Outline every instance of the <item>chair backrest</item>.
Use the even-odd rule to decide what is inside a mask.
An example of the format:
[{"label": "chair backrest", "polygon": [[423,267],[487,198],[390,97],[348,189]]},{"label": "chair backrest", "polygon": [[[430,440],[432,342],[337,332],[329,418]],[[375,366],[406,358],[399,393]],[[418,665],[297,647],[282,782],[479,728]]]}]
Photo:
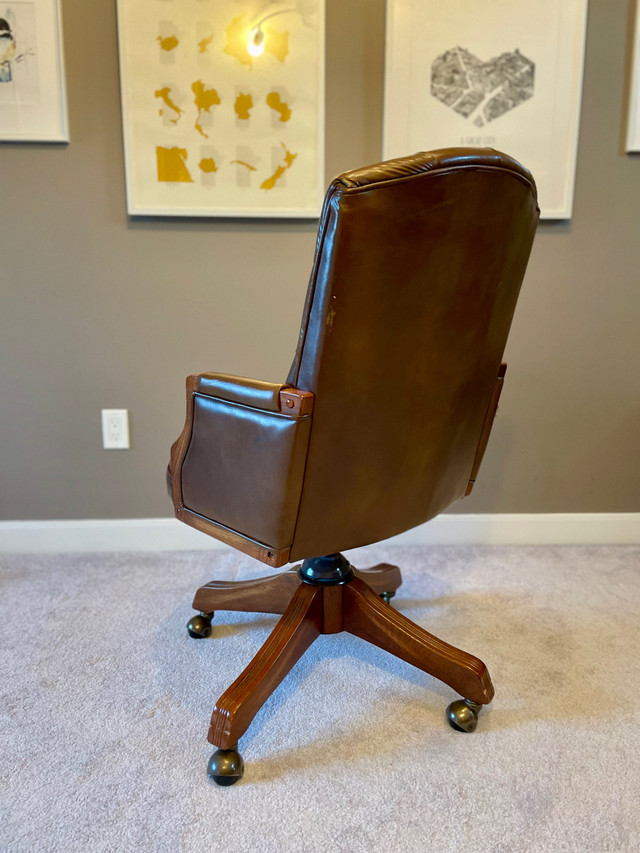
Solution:
[{"label": "chair backrest", "polygon": [[499,368],[539,217],[534,181],[528,171],[511,158],[492,149],[458,148],[418,154],[343,174],[332,182],[325,200],[297,352],[287,382],[316,395],[308,456],[291,560],[376,542],[428,520],[464,494]]}]

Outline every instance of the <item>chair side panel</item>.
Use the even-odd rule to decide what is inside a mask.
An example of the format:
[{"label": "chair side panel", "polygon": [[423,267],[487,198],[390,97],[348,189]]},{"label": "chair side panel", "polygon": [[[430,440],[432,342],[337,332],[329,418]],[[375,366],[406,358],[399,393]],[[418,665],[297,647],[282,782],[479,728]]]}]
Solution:
[{"label": "chair side panel", "polygon": [[311,417],[291,418],[195,393],[193,405],[193,426],[190,443],[182,465],[182,497],[185,508],[254,540],[276,549],[288,547],[292,541],[299,501],[308,442]]}]

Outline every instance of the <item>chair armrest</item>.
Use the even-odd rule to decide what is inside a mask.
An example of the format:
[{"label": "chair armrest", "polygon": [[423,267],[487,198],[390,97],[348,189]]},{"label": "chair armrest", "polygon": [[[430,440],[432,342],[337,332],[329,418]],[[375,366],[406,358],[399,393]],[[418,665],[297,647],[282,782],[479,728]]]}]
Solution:
[{"label": "chair armrest", "polygon": [[190,376],[187,381],[187,387],[191,392],[267,411],[276,412],[292,416],[311,415],[314,397],[312,392],[302,391],[283,384],[274,383],[226,374],[208,372]]},{"label": "chair armrest", "polygon": [[279,394],[284,386],[280,384],[220,373],[205,372],[193,376],[194,383],[193,390],[197,393],[269,411],[280,412]]}]

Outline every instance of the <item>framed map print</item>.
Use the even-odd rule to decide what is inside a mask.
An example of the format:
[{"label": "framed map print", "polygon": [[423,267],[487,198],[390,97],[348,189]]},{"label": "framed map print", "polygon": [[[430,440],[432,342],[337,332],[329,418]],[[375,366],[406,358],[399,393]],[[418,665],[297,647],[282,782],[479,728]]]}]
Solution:
[{"label": "framed map print", "polygon": [[324,192],[324,0],[292,0],[286,3],[237,0],[118,0],[118,24],[127,200],[128,212],[133,215],[256,217],[318,217]]},{"label": "framed map print", "polygon": [[68,128],[59,0],[4,0],[0,5],[0,141],[68,142]]},{"label": "framed map print", "polygon": [[493,0],[489,3],[465,0],[388,0],[385,88],[384,137],[384,158],[451,146],[492,147],[516,158],[531,171],[537,183],[542,218],[571,218],[581,99],[587,8],[587,0]]},{"label": "framed map print", "polygon": [[636,0],[635,29],[633,41],[632,75],[631,79],[630,98],[627,122],[627,131],[626,148],[627,152],[640,152],[640,0]]}]

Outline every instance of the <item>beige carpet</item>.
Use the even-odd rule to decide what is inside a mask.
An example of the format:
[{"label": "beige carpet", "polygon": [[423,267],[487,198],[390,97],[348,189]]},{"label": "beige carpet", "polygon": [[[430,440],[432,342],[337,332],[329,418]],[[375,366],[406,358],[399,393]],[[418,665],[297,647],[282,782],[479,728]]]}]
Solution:
[{"label": "beige carpet", "polygon": [[2,571],[0,684],[1,698],[0,850],[5,851],[283,851],[416,852],[421,851],[639,851],[640,847],[640,550],[628,547],[591,548],[453,547],[392,549],[379,546],[351,553],[351,561],[363,568],[383,560],[400,564],[406,580],[393,604],[431,632],[484,658],[492,674],[497,696],[472,736],[451,731],[442,716],[453,691],[409,666],[347,634],[320,638],[270,699],[240,744],[246,763],[245,779],[233,788],[218,788],[206,779],[207,727],[213,703],[260,646],[278,617],[219,613],[211,640],[189,640],[184,629],[194,588],[213,577],[232,579],[260,574],[259,564],[232,552],[0,557]]}]

